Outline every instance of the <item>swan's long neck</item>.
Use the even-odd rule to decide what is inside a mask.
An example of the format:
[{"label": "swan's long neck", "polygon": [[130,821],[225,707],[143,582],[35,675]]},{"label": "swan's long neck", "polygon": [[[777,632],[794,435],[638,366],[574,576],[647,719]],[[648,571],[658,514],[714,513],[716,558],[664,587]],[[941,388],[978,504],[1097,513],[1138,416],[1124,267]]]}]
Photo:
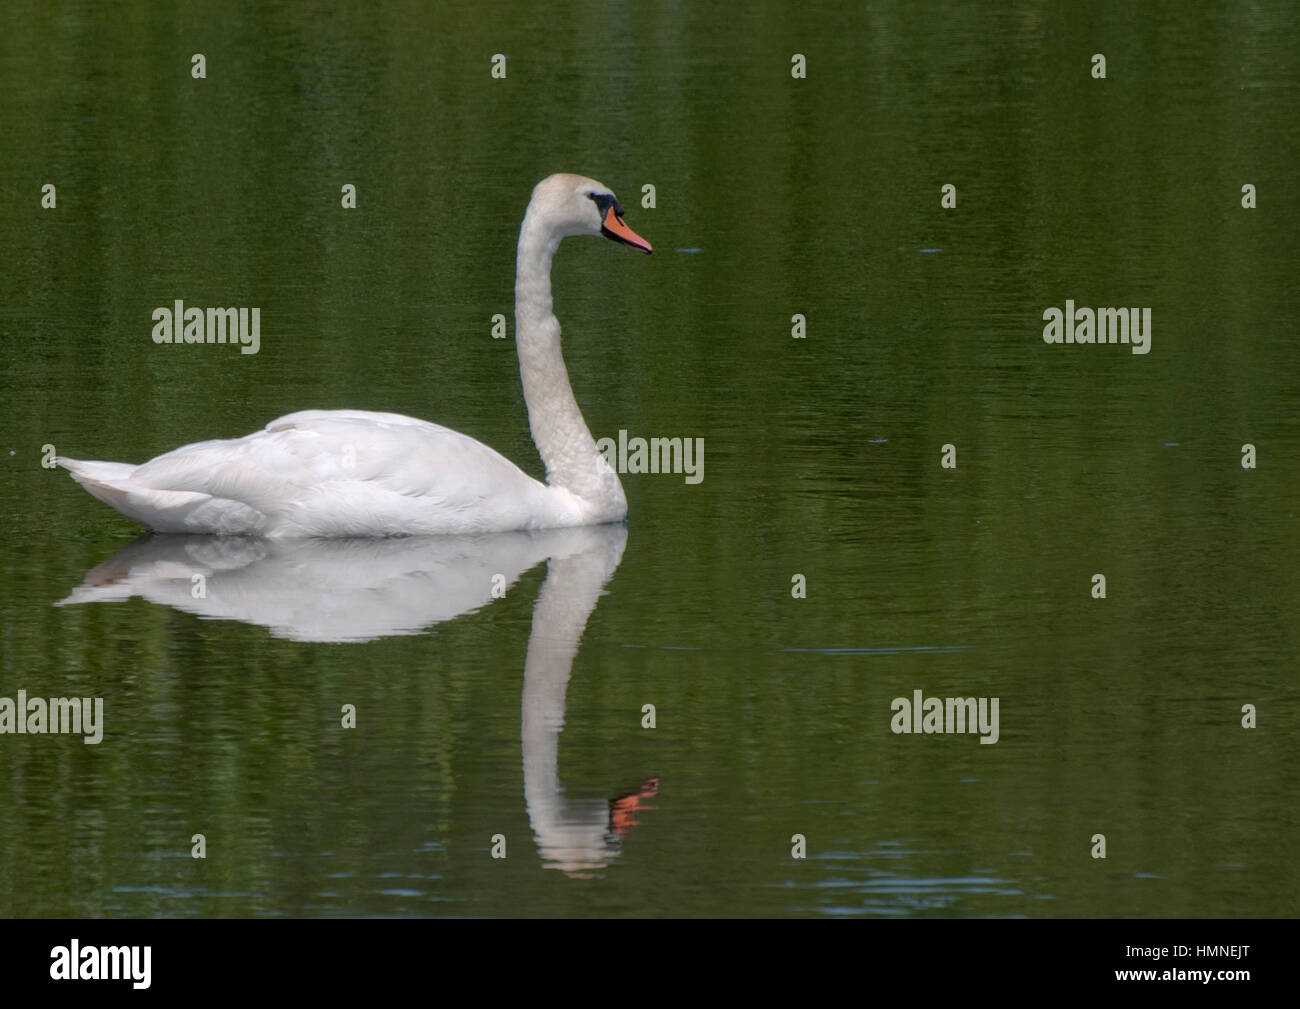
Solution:
[{"label": "swan's long neck", "polygon": [[521,229],[517,254],[516,303],[516,335],[522,385],[534,441],[546,468],[548,485],[572,491],[592,510],[588,521],[614,521],[626,515],[626,500],[616,473],[604,463],[574,397],[562,355],[560,326],[553,312],[550,277],[552,259],[562,237],[546,226],[530,204]]}]

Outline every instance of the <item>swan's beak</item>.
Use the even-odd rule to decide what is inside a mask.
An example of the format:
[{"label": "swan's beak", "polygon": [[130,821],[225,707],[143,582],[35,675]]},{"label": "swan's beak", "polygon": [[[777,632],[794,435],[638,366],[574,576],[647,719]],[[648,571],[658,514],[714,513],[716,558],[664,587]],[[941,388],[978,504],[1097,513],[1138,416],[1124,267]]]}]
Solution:
[{"label": "swan's beak", "polygon": [[652,252],[652,245],[627,226],[616,212],[615,207],[611,205],[606,212],[601,231],[608,238],[621,242],[648,254]]}]

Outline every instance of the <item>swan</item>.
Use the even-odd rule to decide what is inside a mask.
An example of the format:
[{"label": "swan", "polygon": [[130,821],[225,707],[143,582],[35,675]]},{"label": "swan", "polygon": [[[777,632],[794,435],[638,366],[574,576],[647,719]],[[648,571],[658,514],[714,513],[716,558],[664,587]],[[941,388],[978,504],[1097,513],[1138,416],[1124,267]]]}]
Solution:
[{"label": "swan", "polygon": [[560,326],[552,310],[550,275],[552,259],[563,237],[600,234],[648,254],[653,247],[623,222],[624,210],[609,187],[584,176],[562,173],[545,178],[534,188],[519,232],[515,293],[516,339],[523,391],[533,440],[546,467],[547,483],[538,482],[490,447],[448,428],[398,414],[352,410],[307,410],[283,416],[247,437],[189,444],[139,465],[58,457],[56,462],[95,497],[155,532],[252,536],[274,538],[467,534],[594,525],[620,521],[626,517],[626,498],[616,473],[601,456],[575,400],[562,355]]}]

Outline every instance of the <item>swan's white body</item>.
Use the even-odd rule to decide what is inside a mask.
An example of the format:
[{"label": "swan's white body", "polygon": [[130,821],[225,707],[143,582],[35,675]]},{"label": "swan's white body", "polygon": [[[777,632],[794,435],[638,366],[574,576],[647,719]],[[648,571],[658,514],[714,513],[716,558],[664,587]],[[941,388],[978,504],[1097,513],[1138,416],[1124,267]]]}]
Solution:
[{"label": "swan's white body", "polygon": [[616,473],[603,461],[573,396],[561,351],[560,328],[552,310],[549,267],[562,237],[602,233],[648,253],[651,246],[621,223],[622,209],[606,186],[581,176],[560,173],[535,186],[521,229],[517,252],[516,335],[521,377],[533,437],[547,470],[547,484],[533,479],[493,449],[451,429],[402,415],[361,411],[304,411],[284,416],[247,437],[190,444],[140,465],[57,459],[91,494],[154,531],[283,537],[321,537],[456,534],[590,525],[621,520],[626,516],[626,499]]}]

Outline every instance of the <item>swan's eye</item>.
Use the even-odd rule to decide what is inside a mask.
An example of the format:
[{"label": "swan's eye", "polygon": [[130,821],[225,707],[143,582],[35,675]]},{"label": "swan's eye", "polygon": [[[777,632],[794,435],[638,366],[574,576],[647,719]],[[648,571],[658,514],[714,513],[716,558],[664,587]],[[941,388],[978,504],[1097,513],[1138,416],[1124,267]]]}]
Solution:
[{"label": "swan's eye", "polygon": [[593,192],[586,194],[597,206],[602,218],[606,215],[611,205],[616,208],[616,212],[621,213],[621,209],[617,204],[612,194],[598,193]]}]

